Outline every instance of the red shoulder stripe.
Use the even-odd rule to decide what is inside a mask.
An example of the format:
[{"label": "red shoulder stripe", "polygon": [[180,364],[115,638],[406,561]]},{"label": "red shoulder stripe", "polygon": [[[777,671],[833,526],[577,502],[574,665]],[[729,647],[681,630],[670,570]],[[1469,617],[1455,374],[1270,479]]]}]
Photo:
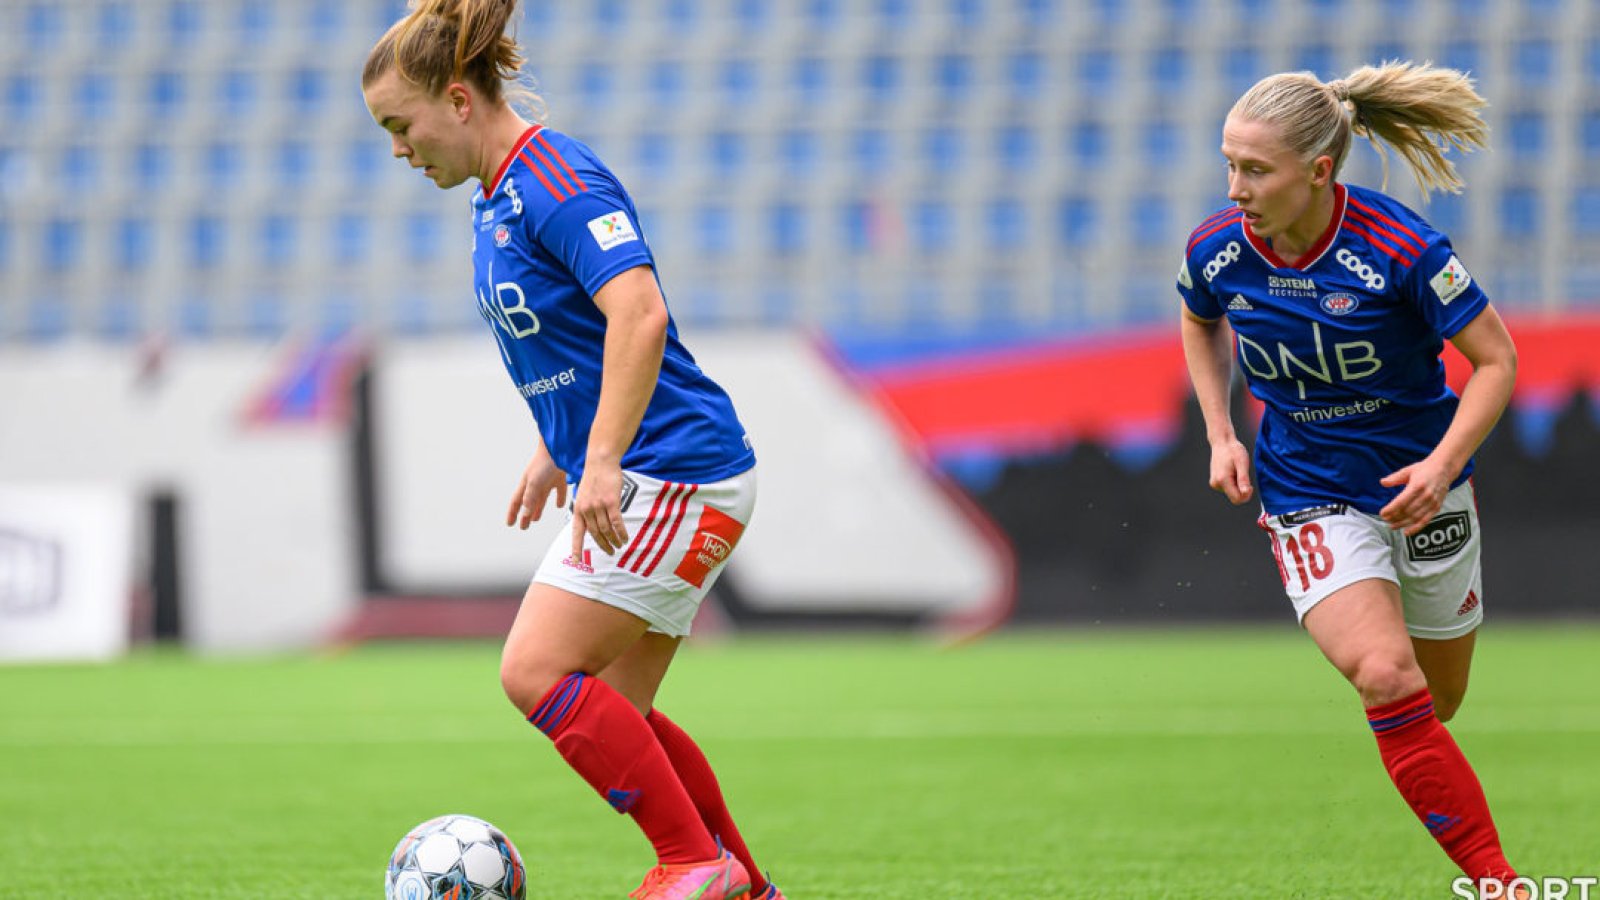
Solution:
[{"label": "red shoulder stripe", "polygon": [[1396,260],[1405,268],[1410,268],[1411,261],[1378,239],[1363,227],[1353,217],[1347,220],[1346,225],[1351,231],[1364,237],[1370,245]]},{"label": "red shoulder stripe", "polygon": [[556,172],[558,179],[563,171],[572,183],[576,185],[576,192],[587,191],[587,187],[572,168],[568,165],[564,158],[548,141],[544,135],[540,134],[535,137],[536,143],[546,151],[548,155],[559,163],[560,170]]},{"label": "red shoulder stripe", "polygon": [[558,168],[540,149],[536,142],[531,142],[526,149],[543,164],[545,171],[550,175],[572,196],[579,192],[573,185],[564,178]]},{"label": "red shoulder stripe", "polygon": [[1413,261],[1420,256],[1420,251],[1413,249],[1411,244],[1403,237],[1384,227],[1369,217],[1352,208],[1350,215],[1352,220],[1364,226],[1375,235],[1379,236],[1400,252],[1407,258]]},{"label": "red shoulder stripe", "polygon": [[1419,254],[1425,251],[1426,243],[1418,234],[1406,226],[1377,210],[1367,206],[1352,196],[1349,201],[1354,206],[1372,218],[1382,222],[1396,230],[1403,233],[1413,239],[1412,243]]},{"label": "red shoulder stripe", "polygon": [[1191,253],[1196,245],[1210,235],[1226,228],[1242,219],[1243,215],[1242,210],[1234,209],[1232,214],[1209,226],[1203,226],[1192,235],[1186,248],[1186,254]]},{"label": "red shoulder stripe", "polygon": [[522,153],[520,158],[555,199],[560,202],[568,198],[547,176],[542,168],[528,154]]}]

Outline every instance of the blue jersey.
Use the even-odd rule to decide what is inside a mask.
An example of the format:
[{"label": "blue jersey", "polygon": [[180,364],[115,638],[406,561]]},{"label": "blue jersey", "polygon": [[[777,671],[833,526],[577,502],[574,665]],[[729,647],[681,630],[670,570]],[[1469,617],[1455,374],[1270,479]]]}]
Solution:
[{"label": "blue jersey", "polygon": [[[606,319],[591,297],[613,277],[636,266],[655,266],[631,200],[610,170],[582,143],[541,126],[533,126],[521,137],[494,180],[473,196],[475,291],[480,312],[490,325],[511,379],[528,404],[551,457],[574,483],[582,478],[589,435],[600,397]],[[702,371],[682,344],[670,315],[659,378],[634,440],[623,456],[622,467],[659,479],[695,483],[718,481],[743,472],[754,464],[754,455],[728,395]]]},{"label": "blue jersey", "polygon": [[[1335,184],[1335,212],[1328,230],[1300,260],[1284,261],[1252,231],[1237,207],[1214,213],[1191,235],[1177,283],[1188,310],[1208,321],[1226,316],[1236,336],[1235,354],[1250,390],[1266,407],[1256,446],[1256,467],[1263,507],[1273,515],[1330,503],[1344,503],[1375,514],[1400,490],[1380,485],[1381,477],[1428,456],[1448,429],[1459,400],[1445,383],[1442,344],[1487,308],[1487,298],[1453,253],[1448,239],[1405,206],[1374,190]],[[1456,484],[1472,474],[1469,460]]]}]

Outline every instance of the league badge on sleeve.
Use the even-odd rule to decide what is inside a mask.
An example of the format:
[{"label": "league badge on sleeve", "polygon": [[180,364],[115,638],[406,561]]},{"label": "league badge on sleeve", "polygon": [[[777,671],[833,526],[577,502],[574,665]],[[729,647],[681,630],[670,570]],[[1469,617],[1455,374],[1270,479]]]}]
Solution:
[{"label": "league badge on sleeve", "polygon": [[594,218],[586,224],[601,250],[608,250],[618,245],[637,240],[638,235],[625,212],[619,210]]},{"label": "league badge on sleeve", "polygon": [[1451,255],[1444,267],[1430,279],[1430,284],[1442,305],[1447,305],[1467,289],[1471,283],[1471,277],[1455,255]]},{"label": "league badge on sleeve", "polygon": [[1177,283],[1186,289],[1192,289],[1193,285],[1186,259],[1181,264],[1177,276]]}]

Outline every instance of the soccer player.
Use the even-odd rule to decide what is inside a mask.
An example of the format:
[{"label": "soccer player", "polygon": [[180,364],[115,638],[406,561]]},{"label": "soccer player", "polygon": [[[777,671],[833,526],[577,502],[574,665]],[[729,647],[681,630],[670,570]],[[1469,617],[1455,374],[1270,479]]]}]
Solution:
[{"label": "soccer player", "polygon": [[631,816],[654,847],[659,862],[630,897],[652,900],[782,898],[757,868],[724,803],[716,777],[694,740],[653,706],[657,689],[699,606],[750,519],[756,490],[754,454],[728,397],[681,345],[632,202],[617,179],[586,145],[522,116],[511,101],[529,97],[516,83],[524,58],[506,29],[517,0],[421,0],[376,43],[363,67],[362,88],[372,117],[391,135],[393,153],[445,190],[476,177],[471,216],[476,301],[513,383],[531,409],[539,433],[505,519],[524,528],[542,515],[551,496],[569,511],[569,534],[549,549],[533,578],[505,644],[500,675],[505,692],[578,774],[618,811]]},{"label": "soccer player", "polygon": [[[1265,411],[1255,446],[1262,518],[1289,597],[1308,635],[1360,695],[1383,762],[1397,789],[1449,857],[1473,879],[1513,880],[1477,776],[1444,726],[1462,702],[1482,608],[1479,525],[1471,485],[1472,457],[1508,404],[1515,377],[1517,351],[1500,318],[1443,235],[1386,194],[1337,180],[1355,134],[1403,156],[1422,189],[1460,190],[1461,183],[1445,151],[1486,146],[1487,129],[1477,111],[1485,104],[1466,76],[1454,70],[1394,61],[1325,84],[1306,73],[1272,75],[1257,83],[1234,104],[1221,131],[1231,206],[1211,215],[1192,233],[1178,277],[1183,345],[1211,447],[1210,485],[1238,505],[1254,498],[1249,454],[1236,435],[1227,404],[1234,356]],[[1445,385],[1442,341],[1454,343],[1474,368],[1459,397]]]}]

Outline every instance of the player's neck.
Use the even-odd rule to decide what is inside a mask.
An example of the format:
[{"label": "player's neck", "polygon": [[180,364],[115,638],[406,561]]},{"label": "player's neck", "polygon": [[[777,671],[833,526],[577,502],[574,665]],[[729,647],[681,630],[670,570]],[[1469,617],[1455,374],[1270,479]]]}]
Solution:
[{"label": "player's neck", "polygon": [[1331,181],[1327,187],[1315,192],[1305,214],[1286,230],[1272,238],[1271,243],[1274,252],[1283,260],[1293,261],[1301,258],[1320,240],[1331,224],[1336,205],[1336,193]]},{"label": "player's neck", "polygon": [[502,164],[512,152],[531,124],[522,118],[508,105],[502,105],[484,127],[485,136],[478,155],[476,175],[483,184],[488,185],[501,170]]}]

